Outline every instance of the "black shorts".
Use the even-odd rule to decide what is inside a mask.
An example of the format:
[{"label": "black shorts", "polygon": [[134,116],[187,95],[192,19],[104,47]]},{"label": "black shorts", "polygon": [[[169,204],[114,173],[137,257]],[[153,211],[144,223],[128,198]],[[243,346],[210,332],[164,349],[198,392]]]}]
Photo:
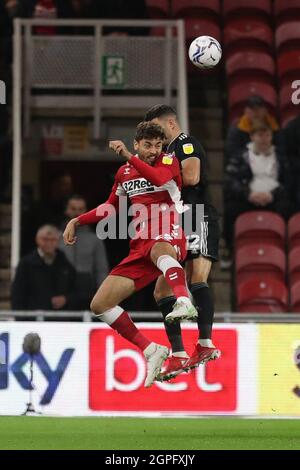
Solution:
[{"label": "black shorts", "polygon": [[188,230],[184,226],[184,230],[188,243],[186,260],[196,259],[201,256],[210,259],[213,263],[219,260],[219,243],[220,237],[219,216],[216,210],[213,206],[207,204],[204,207],[204,221],[201,221],[196,232],[195,214],[196,212],[192,206],[193,214],[193,230]]}]

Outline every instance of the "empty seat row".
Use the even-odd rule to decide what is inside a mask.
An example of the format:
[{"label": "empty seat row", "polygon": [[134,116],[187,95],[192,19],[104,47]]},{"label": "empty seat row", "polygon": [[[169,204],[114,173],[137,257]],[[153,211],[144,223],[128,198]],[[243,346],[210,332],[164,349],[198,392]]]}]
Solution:
[{"label": "empty seat row", "polygon": [[[235,260],[236,285],[238,310],[242,312],[272,312],[289,311],[300,312],[300,212],[289,219],[287,227],[283,218],[277,214],[267,211],[252,211],[239,216],[235,225],[235,249],[236,253]],[[288,250],[288,261],[286,255],[286,245]]]},{"label": "empty seat row", "polygon": [[238,310],[243,313],[274,313],[287,312],[289,303],[288,298],[288,290],[283,282],[272,278],[266,278],[263,276],[257,276],[240,283],[239,284],[237,290],[237,296]]},{"label": "empty seat row", "polygon": [[300,281],[300,246],[298,246],[289,251],[288,256],[288,262],[284,251],[279,247],[271,244],[259,242],[250,242],[236,249],[235,263],[235,267],[237,283],[248,279],[261,273],[267,278],[276,279],[283,282],[287,279],[290,286],[294,285],[296,282]]},{"label": "empty seat row", "polygon": [[292,20],[300,16],[300,6],[298,0],[276,0],[272,6],[272,0],[223,0],[222,2],[218,0],[147,0],[147,6],[150,14],[155,14],[167,17],[172,16],[206,15],[205,14],[218,16],[223,15],[225,19],[242,14],[247,15],[270,17],[274,16],[277,24],[288,20]]},{"label": "empty seat row", "polygon": [[242,246],[247,243],[252,241],[256,242],[259,240],[280,247],[284,250],[287,237],[287,243],[290,250],[296,247],[300,246],[300,212],[293,215],[289,220],[287,225],[281,216],[274,212],[261,210],[262,211],[251,211],[241,214],[237,219],[235,225],[235,243],[237,247]]},{"label": "empty seat row", "polygon": [[294,313],[300,313],[300,279],[292,285],[290,291],[290,296],[286,286],[282,281],[262,276],[254,276],[254,277],[238,284],[237,291],[237,298],[238,310],[243,313],[277,313],[290,311]]},{"label": "empty seat row", "polygon": [[170,3],[169,0],[146,0],[148,10],[150,17],[155,18],[168,18],[172,17],[176,18],[181,17],[207,16],[214,15],[218,17],[221,13],[221,4],[220,0],[172,0]]}]

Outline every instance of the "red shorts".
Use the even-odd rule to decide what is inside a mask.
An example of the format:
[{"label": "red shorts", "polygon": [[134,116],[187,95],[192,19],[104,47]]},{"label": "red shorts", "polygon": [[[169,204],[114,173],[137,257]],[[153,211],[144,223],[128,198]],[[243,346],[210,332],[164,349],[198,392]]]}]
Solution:
[{"label": "red shorts", "polygon": [[186,238],[181,228],[180,227],[175,230],[171,229],[169,233],[159,234],[156,238],[146,239],[139,238],[131,241],[129,255],[120,262],[110,273],[110,275],[121,276],[134,280],[136,290],[138,291],[159,277],[163,273],[151,262],[150,253],[153,245],[158,242],[167,242],[174,246],[178,257],[178,261],[184,261],[187,253],[186,250]]}]

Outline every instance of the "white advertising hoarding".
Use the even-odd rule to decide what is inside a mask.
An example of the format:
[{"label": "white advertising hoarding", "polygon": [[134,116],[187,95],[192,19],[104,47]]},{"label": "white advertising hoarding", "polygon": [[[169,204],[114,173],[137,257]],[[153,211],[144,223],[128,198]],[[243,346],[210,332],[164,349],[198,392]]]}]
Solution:
[{"label": "white advertising hoarding", "polygon": [[[34,408],[45,415],[72,416],[107,415],[198,415],[213,414],[248,415],[257,413],[257,354],[258,329],[257,325],[216,324],[214,331],[214,340],[222,352],[222,357],[187,374],[182,374],[169,383],[155,383],[149,390],[143,387],[146,370],[144,358],[138,350],[108,327],[100,323],[2,322],[0,326],[0,338],[2,354],[5,350],[5,364],[0,364],[0,415],[18,415],[24,412],[29,399],[30,377],[30,358],[22,350],[24,336],[31,332],[39,334],[41,338],[41,354],[34,358],[34,389],[32,393]],[[163,344],[168,344],[162,323],[145,323],[138,325],[148,337]],[[183,325],[183,337],[188,352],[192,351],[197,339],[197,325]]]}]

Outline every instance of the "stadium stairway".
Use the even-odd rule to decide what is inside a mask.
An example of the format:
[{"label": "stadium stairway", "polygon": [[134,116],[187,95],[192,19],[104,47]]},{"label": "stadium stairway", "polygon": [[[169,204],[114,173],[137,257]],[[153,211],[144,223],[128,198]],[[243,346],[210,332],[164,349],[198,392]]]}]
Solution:
[{"label": "stadium stairway", "polygon": [[0,204],[0,310],[10,308],[10,287],[11,283],[10,262],[11,240],[11,204]]}]

